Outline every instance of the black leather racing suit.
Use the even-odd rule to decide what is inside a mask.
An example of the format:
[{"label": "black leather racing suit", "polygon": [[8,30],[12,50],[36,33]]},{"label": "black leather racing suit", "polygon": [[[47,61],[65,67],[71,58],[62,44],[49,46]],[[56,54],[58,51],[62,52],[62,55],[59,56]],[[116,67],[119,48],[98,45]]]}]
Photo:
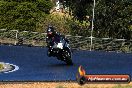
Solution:
[{"label": "black leather racing suit", "polygon": [[46,39],[47,47],[53,46],[55,42],[59,41],[60,37],[63,37],[68,43],[68,41],[64,36],[57,32],[56,32],[51,35],[53,36],[49,36],[47,35]]}]

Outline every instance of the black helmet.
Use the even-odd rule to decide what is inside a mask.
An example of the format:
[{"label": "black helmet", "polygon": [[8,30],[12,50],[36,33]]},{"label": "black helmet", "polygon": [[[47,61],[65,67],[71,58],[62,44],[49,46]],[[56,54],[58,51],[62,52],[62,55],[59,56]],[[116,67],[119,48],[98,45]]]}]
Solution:
[{"label": "black helmet", "polygon": [[49,25],[47,31],[47,35],[49,36],[53,36],[54,32],[55,32],[53,27]]}]

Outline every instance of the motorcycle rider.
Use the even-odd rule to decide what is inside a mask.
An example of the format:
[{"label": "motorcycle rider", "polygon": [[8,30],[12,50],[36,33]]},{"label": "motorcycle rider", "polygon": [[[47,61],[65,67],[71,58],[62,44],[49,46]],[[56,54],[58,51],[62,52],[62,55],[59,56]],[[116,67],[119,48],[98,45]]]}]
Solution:
[{"label": "motorcycle rider", "polygon": [[64,40],[65,39],[65,41],[69,43],[68,39],[65,38],[66,37],[60,34],[61,33],[56,32],[54,27],[50,25],[49,25],[47,29],[47,35],[46,39],[47,47],[49,48],[48,52],[48,56],[51,56],[51,50],[50,49],[54,44],[58,39],[59,41],[59,39],[61,36]]}]

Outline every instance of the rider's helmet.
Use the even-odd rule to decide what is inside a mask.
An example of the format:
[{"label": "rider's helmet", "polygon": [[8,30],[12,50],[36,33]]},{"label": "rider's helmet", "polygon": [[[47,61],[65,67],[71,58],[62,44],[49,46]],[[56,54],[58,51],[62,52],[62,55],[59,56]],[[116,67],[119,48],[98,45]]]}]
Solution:
[{"label": "rider's helmet", "polygon": [[55,31],[53,27],[54,26],[49,25],[47,31],[47,36],[49,37],[53,37],[55,32]]}]

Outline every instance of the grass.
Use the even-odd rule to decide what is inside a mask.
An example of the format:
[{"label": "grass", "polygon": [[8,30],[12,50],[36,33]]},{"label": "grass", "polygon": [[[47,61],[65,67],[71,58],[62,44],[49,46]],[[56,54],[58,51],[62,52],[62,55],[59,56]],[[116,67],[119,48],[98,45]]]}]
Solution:
[{"label": "grass", "polygon": [[0,64],[0,70],[4,69],[3,64]]},{"label": "grass", "polygon": [[[113,87],[105,87],[108,88],[132,88],[132,86],[130,85],[123,86],[119,84],[120,85],[117,85]],[[76,87],[79,88],[101,88],[99,87],[92,87],[86,86],[82,86],[80,87]],[[67,88],[69,87],[65,87],[61,85],[60,85],[55,88]],[[105,88],[104,86],[103,88]]]},{"label": "grass", "polygon": [[124,86],[118,85],[113,87],[114,88],[132,88],[132,86],[128,85]]},{"label": "grass", "polygon": [[61,85],[60,85],[55,88],[66,88],[68,87],[64,87]]}]

